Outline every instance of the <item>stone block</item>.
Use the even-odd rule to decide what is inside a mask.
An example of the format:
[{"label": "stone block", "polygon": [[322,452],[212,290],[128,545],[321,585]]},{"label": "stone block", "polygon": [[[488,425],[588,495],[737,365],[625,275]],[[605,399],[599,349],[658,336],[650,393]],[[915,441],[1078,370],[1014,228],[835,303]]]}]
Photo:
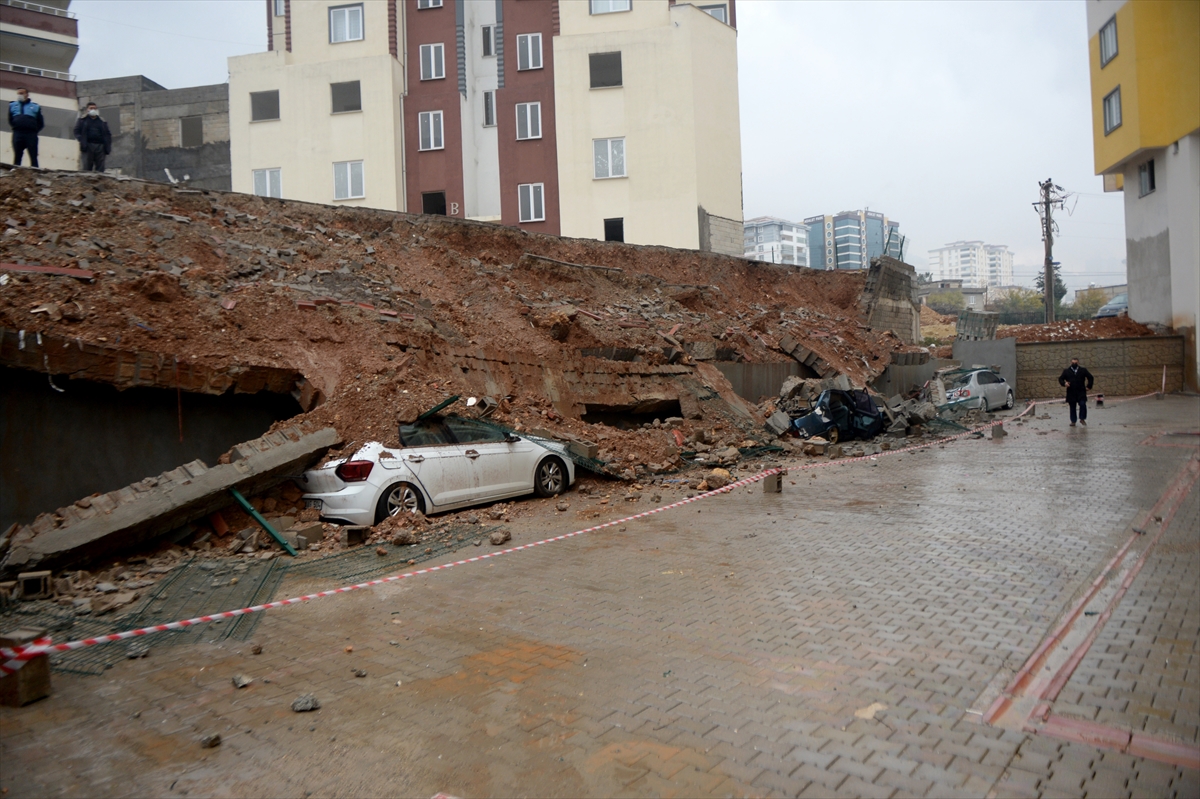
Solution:
[{"label": "stone block", "polygon": [[[0,704],[13,707],[20,707],[50,694],[50,665],[49,656],[44,653],[26,662],[24,666],[12,674],[0,677]],[[0,646],[9,648],[29,645],[46,634],[45,629],[21,628],[0,635]]]},{"label": "stone block", "polygon": [[782,493],[782,475],[778,473],[767,476],[763,481],[763,493],[767,494],[774,493]]},{"label": "stone block", "polygon": [[18,582],[20,586],[20,595],[23,600],[48,599],[52,593],[51,571],[37,571],[35,572],[23,572],[18,574]]},{"label": "stone block", "polygon": [[781,411],[777,411],[767,418],[765,425],[771,432],[778,436],[787,432],[791,424],[791,420],[787,413]]},{"label": "stone block", "polygon": [[324,528],[322,523],[317,522],[315,523],[303,523],[287,532],[294,534],[296,541],[289,540],[292,545],[298,549],[303,548],[320,543],[325,539]]},{"label": "stone block", "polygon": [[343,546],[350,547],[361,545],[365,543],[370,533],[371,528],[363,526],[348,526],[342,528],[340,532],[340,541]]}]

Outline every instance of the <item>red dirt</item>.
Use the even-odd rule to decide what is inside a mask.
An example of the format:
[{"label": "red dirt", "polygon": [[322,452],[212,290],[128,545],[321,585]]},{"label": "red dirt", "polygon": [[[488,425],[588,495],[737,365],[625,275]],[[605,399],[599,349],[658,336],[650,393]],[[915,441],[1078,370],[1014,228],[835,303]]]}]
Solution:
[{"label": "red dirt", "polygon": [[1103,319],[1071,320],[1048,324],[1004,326],[998,329],[997,338],[1015,337],[1019,343],[1102,339],[1149,336],[1155,333],[1150,328],[1127,317],[1108,317]]},{"label": "red dirt", "polygon": [[[465,386],[456,370],[421,362],[409,353],[451,347],[544,360],[576,360],[582,348],[636,348],[647,363],[664,363],[665,333],[684,343],[710,343],[749,362],[787,361],[774,345],[789,334],[860,385],[882,371],[894,351],[910,349],[892,335],[863,326],[857,309],[863,274],[789,270],[710,253],[551,237],[500,226],[364,209],[338,208],[83,174],[14,170],[0,174],[1,262],[93,269],[96,281],[10,271],[0,291],[0,326],[158,354],[219,368],[248,364],[296,369],[325,394],[325,402],[300,420],[336,426],[348,444],[394,437],[396,407],[405,400],[425,409]],[[495,417],[517,427],[547,427],[597,441],[609,456],[638,463],[665,463],[676,446],[667,430],[624,432],[560,417],[544,395],[515,397]],[[745,437],[721,419],[705,419],[703,424],[731,442]]]}]

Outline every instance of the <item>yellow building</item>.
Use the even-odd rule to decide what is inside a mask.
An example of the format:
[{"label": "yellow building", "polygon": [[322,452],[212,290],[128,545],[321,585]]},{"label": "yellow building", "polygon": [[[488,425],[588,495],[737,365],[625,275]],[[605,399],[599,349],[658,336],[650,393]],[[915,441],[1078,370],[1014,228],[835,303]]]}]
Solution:
[{"label": "yellow building", "polygon": [[1200,3],[1193,0],[1086,0],[1096,174],[1104,176],[1105,191],[1124,191],[1130,317],[1141,322],[1168,326],[1187,335],[1189,373],[1185,378],[1194,391],[1197,386],[1196,324],[1200,313]]}]

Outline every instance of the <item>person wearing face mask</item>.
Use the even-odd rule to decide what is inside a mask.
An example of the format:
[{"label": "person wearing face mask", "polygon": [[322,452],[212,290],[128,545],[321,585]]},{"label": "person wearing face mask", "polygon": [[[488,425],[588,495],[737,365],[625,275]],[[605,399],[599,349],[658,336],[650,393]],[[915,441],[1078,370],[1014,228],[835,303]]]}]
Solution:
[{"label": "person wearing face mask", "polygon": [[99,115],[98,109],[95,103],[87,103],[86,114],[77,121],[74,131],[74,135],[80,145],[82,156],[82,170],[101,172],[105,171],[105,160],[107,155],[111,153],[112,136],[108,125]]},{"label": "person wearing face mask", "polygon": [[25,150],[29,152],[31,167],[38,168],[38,135],[45,125],[40,105],[31,100],[27,88],[17,88],[17,99],[9,104],[8,117],[10,127],[12,131],[12,145],[15,165],[21,165]]},{"label": "person wearing face mask", "polygon": [[1070,407],[1070,427],[1076,427],[1077,409],[1079,422],[1086,427],[1087,421],[1086,392],[1092,389],[1094,384],[1093,376],[1086,368],[1081,366],[1078,358],[1072,358],[1070,364],[1061,374],[1059,380],[1060,385],[1066,387],[1066,400]]}]

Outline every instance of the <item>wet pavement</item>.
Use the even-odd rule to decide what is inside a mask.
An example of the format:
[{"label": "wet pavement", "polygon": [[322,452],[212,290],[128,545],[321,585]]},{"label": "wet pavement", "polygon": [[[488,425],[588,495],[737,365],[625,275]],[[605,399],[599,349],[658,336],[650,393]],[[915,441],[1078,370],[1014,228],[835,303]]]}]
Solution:
[{"label": "wet pavement", "polygon": [[[1200,773],[1192,768],[984,720],[984,710],[1124,544],[1136,537],[1129,556],[1144,560],[1050,706],[1053,714],[1187,748],[1197,746],[1200,624],[1200,493],[1188,470],[1197,453],[1196,435],[1200,420],[1196,397],[1119,403],[1091,412],[1090,427],[1068,428],[1065,407],[1042,406],[1052,419],[1008,424],[1006,439],[972,438],[869,461],[790,473],[781,494],[764,494],[757,485],[595,533],[418,578],[270,612],[256,630],[257,656],[246,642],[156,648],[147,659],[120,662],[102,677],[55,675],[54,696],[22,709],[0,708],[0,785],[10,797],[58,795],[123,796],[513,796],[1196,796]],[[645,509],[644,502],[613,507],[571,494],[572,511],[516,532],[517,544]],[[1171,486],[1184,486],[1170,518],[1148,516]],[[325,581],[288,579],[280,597],[333,586]],[[321,702],[318,712],[293,713],[291,700],[312,692]],[[211,732],[223,736],[220,747],[204,749],[198,741]],[[1147,517],[1156,526],[1140,537],[1131,530]],[[231,682],[238,673],[255,679],[239,691]]]}]

